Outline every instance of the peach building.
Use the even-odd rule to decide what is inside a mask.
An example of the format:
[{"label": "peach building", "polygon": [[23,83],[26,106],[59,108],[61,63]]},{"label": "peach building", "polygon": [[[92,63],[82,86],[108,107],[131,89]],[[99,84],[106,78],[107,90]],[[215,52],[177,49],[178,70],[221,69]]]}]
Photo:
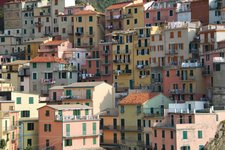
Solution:
[{"label": "peach building", "polygon": [[98,149],[100,148],[99,143],[100,132],[99,129],[99,117],[92,114],[92,108],[88,106],[82,105],[47,105],[40,108],[39,109],[39,149],[62,150],[71,150]]},{"label": "peach building", "polygon": [[119,121],[118,116],[119,114],[118,109],[106,109],[100,113],[100,128],[102,131],[102,133],[100,137],[100,141],[101,147],[106,148],[104,149],[108,149],[119,150],[120,148],[120,132],[118,123]]},{"label": "peach building", "polygon": [[169,104],[168,114],[165,119],[161,122],[152,127],[153,133],[151,136],[152,149],[160,149],[164,150],[170,148],[168,149],[174,150],[178,149],[183,150],[187,150],[191,149],[196,150],[200,150],[204,149],[204,145],[212,138],[214,138],[218,126],[221,121],[224,120],[224,116],[225,110],[214,110],[212,106],[210,109],[205,109],[205,102],[201,102],[189,101],[189,102],[178,104]]},{"label": "peach building", "polygon": [[0,134],[1,144],[4,140],[6,142],[5,149],[13,150],[17,150],[19,147],[18,138],[19,140],[19,112],[14,110],[16,109],[15,108],[14,101],[7,101],[1,100],[0,103],[0,126],[1,130]]},{"label": "peach building", "polygon": [[62,86],[55,86],[51,88],[50,87],[49,97],[49,101],[52,102],[58,102],[66,104],[81,104],[93,107],[93,113],[96,114],[108,108],[114,108],[115,106],[115,100],[114,96],[115,90],[114,92],[114,87],[104,82],[79,82],[77,83],[73,83],[68,85]]}]

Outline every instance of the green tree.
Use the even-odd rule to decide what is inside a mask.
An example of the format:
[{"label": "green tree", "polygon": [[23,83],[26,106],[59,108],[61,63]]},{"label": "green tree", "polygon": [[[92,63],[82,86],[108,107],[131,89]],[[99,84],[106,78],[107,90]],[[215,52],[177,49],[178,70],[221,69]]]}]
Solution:
[{"label": "green tree", "polygon": [[32,150],[32,148],[29,144],[25,149],[26,150]]},{"label": "green tree", "polygon": [[6,145],[6,143],[5,139],[1,139],[0,142],[0,147],[1,149],[5,149]]}]

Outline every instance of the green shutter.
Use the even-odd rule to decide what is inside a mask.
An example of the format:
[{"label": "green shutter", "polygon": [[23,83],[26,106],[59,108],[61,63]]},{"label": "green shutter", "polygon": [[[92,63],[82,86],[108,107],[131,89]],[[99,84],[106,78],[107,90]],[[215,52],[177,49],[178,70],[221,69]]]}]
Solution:
[{"label": "green shutter", "polygon": [[73,110],[73,115],[76,116],[80,116],[80,110]]},{"label": "green shutter", "polygon": [[93,134],[96,134],[96,123],[93,123]]},{"label": "green shutter", "polygon": [[85,105],[90,106],[90,104],[89,103],[85,103]]},{"label": "green shutter", "polygon": [[86,123],[83,123],[82,125],[83,135],[86,135]]},{"label": "green shutter", "polygon": [[33,73],[33,80],[36,80],[37,78],[37,73]]},{"label": "green shutter", "polygon": [[96,138],[93,138],[93,143],[95,146],[96,142]]},{"label": "green shutter", "polygon": [[183,139],[188,139],[188,136],[187,131],[183,131]]},{"label": "green shutter", "polygon": [[198,138],[201,139],[202,137],[202,131],[198,131]]},{"label": "green shutter", "polygon": [[87,109],[85,109],[85,115],[89,115],[89,110]]},{"label": "green shutter", "polygon": [[66,135],[69,136],[70,136],[70,124],[66,124]]},{"label": "green shutter", "polygon": [[66,96],[72,96],[72,91],[70,90],[66,90]]},{"label": "green shutter", "polygon": [[86,139],[84,137],[83,139],[83,145],[87,144],[86,143]]},{"label": "green shutter", "polygon": [[17,97],[16,103],[19,104],[21,104],[21,97]]},{"label": "green shutter", "polygon": [[91,99],[91,91],[92,90],[88,89],[86,91],[86,97],[87,99]]},{"label": "green shutter", "polygon": [[47,64],[47,68],[51,68],[51,63],[49,61]]},{"label": "green shutter", "polygon": [[37,68],[37,63],[33,63],[33,68]]},{"label": "green shutter", "polygon": [[13,118],[13,127],[15,124],[15,116],[13,116],[12,120]]},{"label": "green shutter", "polygon": [[61,117],[62,115],[62,110],[59,110],[58,113]]},{"label": "green shutter", "polygon": [[33,101],[33,97],[29,97],[29,104],[33,104],[34,102]]},{"label": "green shutter", "polygon": [[14,141],[15,136],[13,131],[12,134],[12,138]]}]

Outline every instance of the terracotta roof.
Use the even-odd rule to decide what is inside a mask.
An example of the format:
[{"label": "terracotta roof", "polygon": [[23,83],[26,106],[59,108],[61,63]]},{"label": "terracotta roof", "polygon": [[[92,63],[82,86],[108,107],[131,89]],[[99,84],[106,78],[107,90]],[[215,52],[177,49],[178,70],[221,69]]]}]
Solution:
[{"label": "terracotta roof", "polygon": [[34,58],[29,62],[34,63],[42,63],[53,62],[62,63],[66,64],[67,62],[64,60],[60,58],[56,57],[40,57],[38,56]]},{"label": "terracotta roof", "polygon": [[94,15],[98,14],[98,12],[90,10],[83,10],[81,11],[80,11],[74,14],[75,16],[82,15]]},{"label": "terracotta roof", "polygon": [[158,93],[150,93],[144,92],[146,93],[141,92],[143,93],[132,93],[130,94],[119,102],[120,105],[136,105],[145,103],[145,102],[154,97],[160,94]]},{"label": "terracotta roof", "polygon": [[120,3],[117,3],[110,6],[106,8],[106,10],[119,9],[126,6],[127,5],[131,3],[132,2],[124,2]]},{"label": "terracotta roof", "polygon": [[50,41],[43,44],[44,45],[59,45],[64,42],[66,41],[63,40],[53,40],[55,41]]},{"label": "terracotta roof", "polygon": [[144,6],[144,4],[142,3],[134,3],[128,6],[129,7],[133,7]]}]

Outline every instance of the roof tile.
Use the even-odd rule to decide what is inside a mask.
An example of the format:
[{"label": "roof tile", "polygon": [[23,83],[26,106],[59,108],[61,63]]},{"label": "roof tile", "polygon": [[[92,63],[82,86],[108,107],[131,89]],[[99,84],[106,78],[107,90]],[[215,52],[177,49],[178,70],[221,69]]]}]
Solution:
[{"label": "roof tile", "polygon": [[105,9],[107,10],[118,9],[126,6],[132,2],[120,2],[122,3],[117,3],[110,6]]},{"label": "roof tile", "polygon": [[141,92],[143,93],[132,93],[130,94],[119,102],[120,105],[136,105],[145,103],[145,102],[154,97],[160,94],[155,92],[153,93]]}]

